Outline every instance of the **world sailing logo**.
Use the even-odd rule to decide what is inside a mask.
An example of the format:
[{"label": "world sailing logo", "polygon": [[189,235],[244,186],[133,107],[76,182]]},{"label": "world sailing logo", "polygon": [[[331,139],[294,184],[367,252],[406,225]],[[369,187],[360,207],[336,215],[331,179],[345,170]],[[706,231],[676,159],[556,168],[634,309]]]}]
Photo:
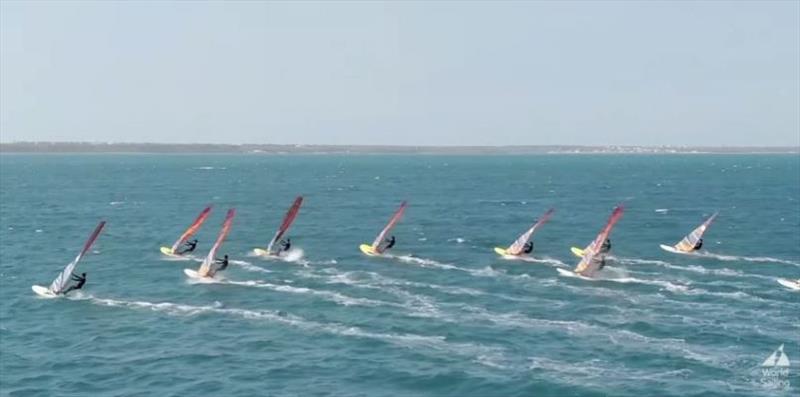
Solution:
[{"label": "world sailing logo", "polygon": [[789,374],[790,362],[788,357],[784,351],[784,346],[782,343],[761,365],[761,372],[762,376],[761,381],[762,386],[771,389],[784,390],[788,390],[790,386],[789,381]]}]

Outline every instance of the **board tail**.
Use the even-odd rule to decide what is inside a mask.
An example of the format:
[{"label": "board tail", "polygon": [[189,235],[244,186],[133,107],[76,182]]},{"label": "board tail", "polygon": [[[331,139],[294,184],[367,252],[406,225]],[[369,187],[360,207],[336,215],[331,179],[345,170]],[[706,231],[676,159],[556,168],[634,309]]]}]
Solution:
[{"label": "board tail", "polygon": [[48,289],[55,294],[61,293],[66,287],[69,282],[74,270],[78,263],[89,249],[97,238],[104,227],[106,222],[102,220],[96,227],[85,243],[83,248],[74,260],[67,265],[64,269],[52,282]]},{"label": "board tail", "polygon": [[531,226],[528,230],[518,237],[518,239],[510,246],[506,250],[508,254],[514,255],[518,255],[523,252],[524,247],[532,237],[536,230],[549,220],[555,209],[551,208],[542,215],[536,223]]},{"label": "board tail", "polygon": [[275,243],[279,241],[288,230],[294,221],[298,214],[303,201],[303,196],[298,196],[293,203],[287,212],[280,226],[276,232],[272,239],[267,246],[267,250],[270,254],[274,254],[273,250]]},{"label": "board tail", "polygon": [[392,229],[399,221],[402,217],[407,206],[407,202],[403,201],[385,226],[382,230],[377,236],[372,245],[373,250],[378,253],[382,253],[384,250],[382,247],[382,243],[386,237]]},{"label": "board tail", "polygon": [[582,259],[576,267],[574,271],[576,273],[584,276],[591,277],[596,271],[600,264],[602,258],[597,257],[603,244],[610,234],[614,226],[621,217],[624,211],[624,207],[619,204],[613,211],[606,224],[589,246],[584,250]]},{"label": "board tail", "polygon": [[203,210],[189,227],[185,231],[173,245],[172,248],[172,252],[174,253],[178,250],[180,246],[195,234],[206,220],[210,214],[212,206],[208,206]]},{"label": "board tail", "polygon": [[235,209],[228,209],[228,211],[221,230],[215,242],[197,272],[201,276],[213,276],[212,266],[215,262],[216,254],[230,231],[235,213]]},{"label": "board tail", "polygon": [[687,235],[679,242],[674,246],[675,249],[684,252],[689,252],[693,251],[696,245],[708,228],[713,222],[717,216],[719,212],[716,212],[709,217],[709,218]]}]

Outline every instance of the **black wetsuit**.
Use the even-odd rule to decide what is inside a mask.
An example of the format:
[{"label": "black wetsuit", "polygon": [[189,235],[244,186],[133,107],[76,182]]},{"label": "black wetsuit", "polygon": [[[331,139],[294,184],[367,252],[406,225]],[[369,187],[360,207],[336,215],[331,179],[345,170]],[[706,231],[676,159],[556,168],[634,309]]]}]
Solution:
[{"label": "black wetsuit", "polygon": [[185,254],[194,251],[197,245],[197,240],[193,240],[191,241],[187,241],[185,244],[184,248],[181,250],[179,250],[178,254]]},{"label": "black wetsuit", "polygon": [[605,254],[603,253],[608,253],[611,249],[611,243],[610,239],[606,239],[603,244],[602,244],[599,252]]},{"label": "black wetsuit", "polygon": [[291,240],[287,238],[286,240],[282,242],[281,247],[282,245],[282,251],[289,251],[289,250],[291,247]]},{"label": "black wetsuit", "polygon": [[71,280],[77,282],[76,284],[69,287],[62,293],[65,294],[65,295],[71,291],[81,289],[86,282],[86,273],[84,273],[80,276],[74,274],[71,276]]},{"label": "black wetsuit", "polygon": [[597,270],[599,270],[603,269],[606,265],[606,259],[605,254],[607,254],[611,249],[611,244],[610,239],[606,239],[601,246],[599,253],[601,255],[600,260],[600,265]]},{"label": "black wetsuit", "polygon": [[387,244],[384,249],[385,250],[391,249],[395,244],[396,240],[394,236],[391,236],[390,238],[386,240],[387,242]]},{"label": "black wetsuit", "polygon": [[223,259],[216,259],[216,264],[220,265],[215,271],[215,273],[221,271],[225,270],[228,266],[229,263],[227,254]]},{"label": "black wetsuit", "polygon": [[699,250],[702,248],[703,243],[703,239],[701,237],[697,242],[693,249],[694,251]]},{"label": "black wetsuit", "polygon": [[528,241],[530,242],[526,243],[523,249],[523,253],[528,254],[530,254],[533,250],[534,246],[532,241]]}]

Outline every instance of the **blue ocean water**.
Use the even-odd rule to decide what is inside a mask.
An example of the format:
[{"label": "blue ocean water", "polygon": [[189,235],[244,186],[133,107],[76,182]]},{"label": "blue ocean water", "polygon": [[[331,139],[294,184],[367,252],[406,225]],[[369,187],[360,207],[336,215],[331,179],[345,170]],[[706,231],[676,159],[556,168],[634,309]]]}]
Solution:
[{"label": "blue ocean water", "polygon": [[[800,159],[797,155],[528,156],[1,155],[0,160],[0,394],[10,396],[286,396],[303,395],[394,396],[716,396],[796,395],[800,384],[800,293],[778,286],[776,278],[800,278]],[[220,252],[235,260],[217,284],[189,284],[182,269],[198,267],[197,261],[165,261],[158,247],[170,244],[209,202],[215,209],[199,234],[198,257],[206,253],[228,207],[238,209],[232,233]],[[569,247],[589,244],[618,202],[627,208],[612,235],[614,257],[596,281],[560,276],[555,268],[575,266]],[[107,228],[78,269],[89,273],[86,288],[67,299],[37,299],[29,286],[49,283],[75,255],[98,220],[108,220]],[[294,197],[301,193],[306,200],[290,233],[295,249],[290,262],[252,257],[252,248],[265,246]],[[492,247],[508,245],[550,206],[557,208],[552,220],[535,235],[536,250],[532,261],[506,261],[493,254]],[[362,256],[357,246],[371,240],[404,198],[410,206],[394,233],[398,242],[390,258]],[[705,237],[705,256],[680,256],[661,251],[659,244],[673,244],[716,210],[721,213]],[[760,365],[781,343],[793,365],[784,379],[790,389],[765,378]]]}]

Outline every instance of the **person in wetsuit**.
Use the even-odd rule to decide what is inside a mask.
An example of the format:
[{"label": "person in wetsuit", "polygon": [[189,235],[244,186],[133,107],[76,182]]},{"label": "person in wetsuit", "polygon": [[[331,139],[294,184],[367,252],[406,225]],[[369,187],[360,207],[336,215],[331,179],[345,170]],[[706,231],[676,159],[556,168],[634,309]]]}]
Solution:
[{"label": "person in wetsuit", "polygon": [[228,267],[229,261],[227,253],[222,259],[216,258],[215,262],[218,266],[214,271],[215,274],[220,271],[223,271]]},{"label": "person in wetsuit", "polygon": [[289,251],[291,247],[291,242],[290,238],[288,238],[284,240],[281,240],[281,251]]},{"label": "person in wetsuit", "polygon": [[609,252],[611,249],[611,243],[610,239],[607,238],[603,243],[601,246],[599,253],[600,253],[604,254]]},{"label": "person in wetsuit", "polygon": [[71,280],[76,282],[76,284],[72,285],[62,292],[65,295],[71,291],[81,289],[86,282],[86,273],[83,273],[79,276],[75,274],[72,274],[70,278]]},{"label": "person in wetsuit", "polygon": [[701,237],[697,242],[693,248],[693,251],[696,251],[701,249],[703,244],[703,240]]},{"label": "person in wetsuit", "polygon": [[606,264],[606,254],[610,251],[611,247],[611,244],[610,239],[607,238],[603,243],[598,253],[599,255],[600,253],[600,265],[597,270],[600,270],[604,268]]},{"label": "person in wetsuit", "polygon": [[197,239],[193,239],[193,240],[185,242],[183,248],[178,251],[177,254],[182,255],[182,254],[186,254],[191,252],[194,251],[197,245],[198,241]]},{"label": "person in wetsuit", "polygon": [[384,251],[387,250],[391,249],[395,244],[396,242],[395,236],[391,236],[390,238],[385,240],[387,243],[385,247],[384,246]]},{"label": "person in wetsuit", "polygon": [[522,252],[525,254],[529,254],[533,251],[534,245],[532,241],[529,241],[524,245],[523,250]]}]

